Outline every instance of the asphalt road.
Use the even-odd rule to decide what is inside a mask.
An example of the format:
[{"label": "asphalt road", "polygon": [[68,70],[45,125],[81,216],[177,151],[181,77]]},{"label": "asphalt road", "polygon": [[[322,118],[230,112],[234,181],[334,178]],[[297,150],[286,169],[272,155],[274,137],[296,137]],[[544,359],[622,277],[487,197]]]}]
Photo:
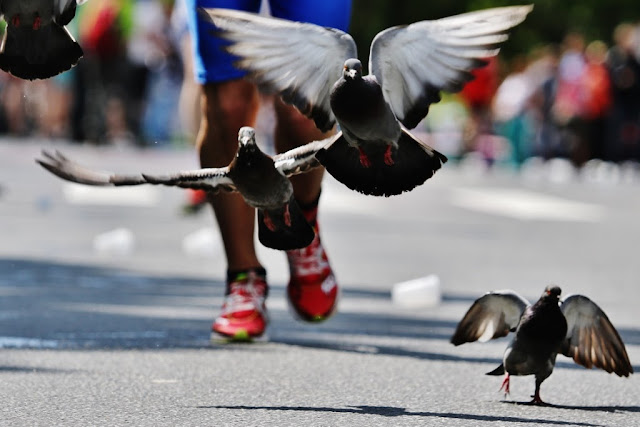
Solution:
[{"label": "asphalt road", "polygon": [[[502,379],[483,375],[499,363],[506,340],[453,347],[448,341],[456,324],[473,300],[488,290],[510,288],[534,300],[548,283],[557,283],[567,293],[583,293],[597,302],[608,314],[624,340],[636,372],[640,365],[640,266],[638,262],[640,175],[631,169],[611,170],[603,165],[576,176],[562,164],[529,167],[520,175],[503,168],[487,173],[475,162],[447,166],[431,180],[411,193],[388,199],[359,196],[327,177],[321,204],[322,235],[343,293],[338,314],[322,325],[307,325],[291,319],[284,294],[288,271],[283,254],[262,248],[259,254],[267,267],[272,290],[268,304],[271,322],[267,339],[246,345],[209,342],[209,327],[221,304],[225,263],[212,216],[207,212],[186,218],[181,212],[185,192],[168,188],[98,190],[66,184],[38,167],[32,160],[42,148],[57,148],[90,166],[119,171],[163,172],[196,167],[192,150],[93,148],[35,140],[0,142],[0,425],[271,426],[404,426],[415,425],[462,426],[529,426],[533,425],[640,426],[640,381],[636,375],[624,380],[601,371],[588,371],[560,355],[556,371],[542,386],[542,396],[552,407],[526,406],[535,385],[532,377],[513,378],[511,395],[506,399],[498,390]],[[408,309],[390,301],[393,284],[433,274],[439,277],[443,297],[439,306]]]}]

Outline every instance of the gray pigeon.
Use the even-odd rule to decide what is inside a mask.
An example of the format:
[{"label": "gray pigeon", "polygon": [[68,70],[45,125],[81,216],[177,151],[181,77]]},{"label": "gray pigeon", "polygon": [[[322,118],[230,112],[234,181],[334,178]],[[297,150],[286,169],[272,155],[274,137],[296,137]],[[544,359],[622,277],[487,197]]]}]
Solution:
[{"label": "gray pigeon", "polygon": [[217,29],[216,35],[229,41],[226,50],[239,58],[235,65],[248,72],[250,77],[264,87],[280,94],[284,101],[294,105],[323,131],[331,130],[337,121],[341,131],[334,140],[318,153],[317,158],[335,178],[350,188],[365,194],[390,196],[409,191],[427,180],[447,161],[446,157],[418,139],[407,130],[413,128],[427,115],[430,104],[440,101],[440,91],[457,92],[473,77],[471,71],[485,64],[484,59],[497,55],[499,45],[508,38],[507,31],[524,20],[533,6],[514,6],[483,10],[431,21],[422,21],[406,26],[396,26],[380,32],[373,40],[370,52],[369,75],[364,76],[354,40],[350,35],[339,30],[225,9],[201,9],[201,15],[210,20]]},{"label": "gray pigeon", "polygon": [[65,27],[75,16],[76,6],[87,0],[0,0],[0,12],[7,24],[0,50],[0,69],[20,78],[29,80],[44,79],[54,76],[73,67],[83,55],[83,51]]},{"label": "gray pigeon", "polygon": [[609,373],[613,372],[620,376],[628,377],[633,371],[624,345],[617,331],[603,311],[595,303],[585,296],[576,294],[568,296],[560,303],[561,288],[548,286],[538,301],[532,305],[525,299],[513,291],[507,290],[490,292],[475,301],[458,325],[451,341],[456,346],[469,342],[484,341],[505,336],[515,331],[515,336],[504,353],[503,364],[486,375],[506,375],[501,387],[508,395],[510,375],[535,375],[535,392],[531,403],[544,404],[540,396],[540,384],[552,374],[558,352],[572,358],[575,362],[588,368],[597,367]]},{"label": "gray pigeon", "polygon": [[325,140],[312,142],[305,145],[271,157],[262,152],[256,144],[254,128],[244,127],[239,130],[239,144],[236,156],[227,167],[217,168],[207,168],[160,176],[145,174],[126,175],[94,171],[83,167],[71,161],[59,153],[52,154],[43,151],[44,158],[35,161],[54,174],[66,180],[83,184],[97,186],[128,186],[146,184],[155,184],[205,190],[210,193],[221,191],[238,191],[248,204],[258,210],[258,236],[263,245],[274,249],[283,250],[304,248],[309,245],[315,236],[315,232],[306,220],[293,195],[293,189],[288,177],[303,172],[320,165],[313,155],[327,142]]}]

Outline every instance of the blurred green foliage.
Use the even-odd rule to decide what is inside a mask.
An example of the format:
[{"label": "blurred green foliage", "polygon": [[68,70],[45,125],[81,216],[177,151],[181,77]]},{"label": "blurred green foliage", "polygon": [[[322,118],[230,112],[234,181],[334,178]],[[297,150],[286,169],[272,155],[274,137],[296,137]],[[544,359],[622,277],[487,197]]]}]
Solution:
[{"label": "blurred green foliage", "polygon": [[640,0],[536,0],[532,2],[500,0],[459,0],[455,1],[441,0],[354,0],[350,32],[360,48],[359,56],[363,60],[368,59],[368,47],[374,36],[380,31],[391,26],[406,24],[422,20],[436,19],[469,11],[493,7],[534,3],[534,9],[525,22],[512,31],[511,39],[504,45],[501,54],[503,58],[510,58],[518,54],[526,54],[536,47],[553,43],[561,43],[567,33],[573,31],[582,33],[588,41],[599,39],[611,45],[613,29],[622,22],[637,22],[640,18]]}]

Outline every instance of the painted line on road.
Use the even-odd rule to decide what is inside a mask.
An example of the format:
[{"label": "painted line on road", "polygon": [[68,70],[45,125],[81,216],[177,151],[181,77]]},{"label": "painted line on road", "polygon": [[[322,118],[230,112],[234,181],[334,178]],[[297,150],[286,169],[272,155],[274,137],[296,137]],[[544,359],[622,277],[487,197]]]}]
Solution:
[{"label": "painted line on road", "polygon": [[50,349],[59,347],[59,343],[54,340],[46,340],[34,338],[20,337],[16,337],[0,336],[0,348],[45,348]]},{"label": "painted line on road", "polygon": [[508,217],[526,221],[536,220],[586,222],[597,222],[602,221],[605,215],[605,208],[599,205],[575,201],[519,189],[493,188],[457,188],[452,191],[451,202],[456,206],[466,209],[484,213]]},{"label": "painted line on road", "polygon": [[160,201],[160,192],[158,188],[148,186],[144,187],[93,187],[72,183],[65,183],[62,190],[66,201],[71,204],[80,205],[124,206],[143,207],[150,207],[157,206]]}]

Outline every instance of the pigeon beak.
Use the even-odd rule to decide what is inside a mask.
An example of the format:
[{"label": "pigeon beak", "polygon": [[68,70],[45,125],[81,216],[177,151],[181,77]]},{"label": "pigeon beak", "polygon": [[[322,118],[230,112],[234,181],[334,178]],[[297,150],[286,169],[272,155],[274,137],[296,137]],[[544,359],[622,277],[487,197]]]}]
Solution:
[{"label": "pigeon beak", "polygon": [[347,75],[352,78],[352,79],[356,77],[357,73],[358,72],[354,69],[350,69],[347,71]]}]

